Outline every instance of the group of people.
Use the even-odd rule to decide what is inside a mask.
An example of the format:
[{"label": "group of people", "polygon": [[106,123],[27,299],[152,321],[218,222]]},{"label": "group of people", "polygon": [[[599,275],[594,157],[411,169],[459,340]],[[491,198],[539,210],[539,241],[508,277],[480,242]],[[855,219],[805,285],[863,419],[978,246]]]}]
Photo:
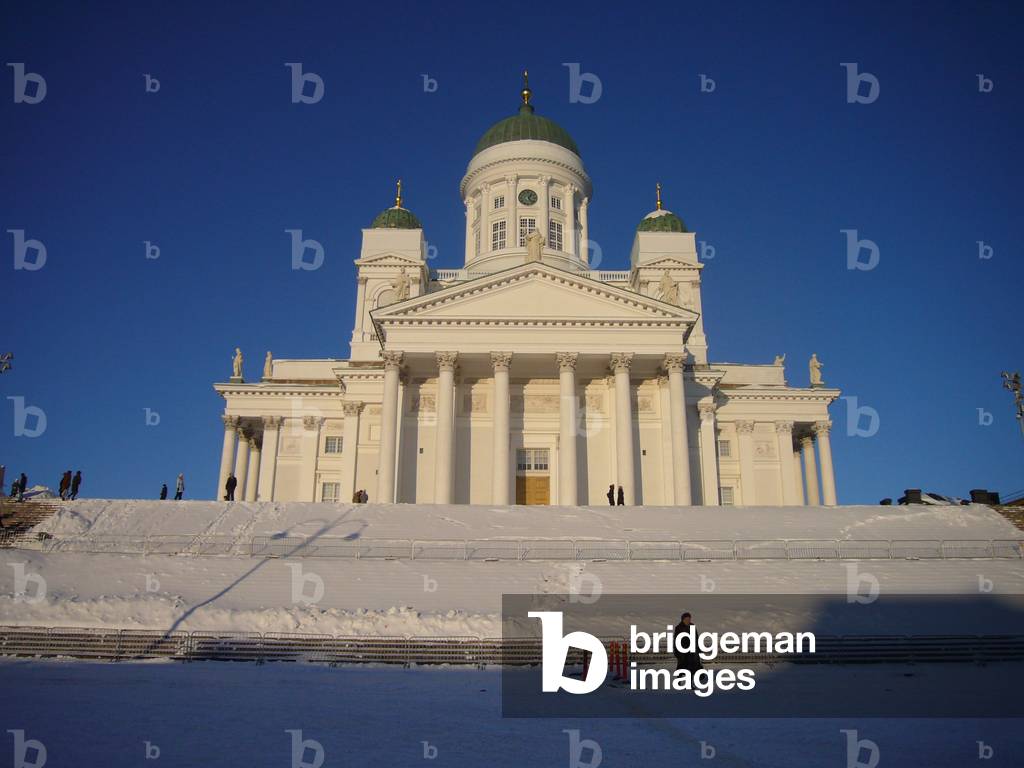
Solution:
[{"label": "group of people", "polygon": [[368,493],[364,490],[358,490],[353,493],[352,500],[353,503],[367,503],[369,498]]},{"label": "group of people", "polygon": [[24,472],[12,482],[10,493],[10,498],[15,499],[18,501],[23,501],[25,491],[27,490],[27,476]]},{"label": "group of people", "polygon": [[59,495],[62,500],[73,500],[77,497],[82,481],[82,475],[80,470],[76,471],[73,476],[71,470],[66,470],[62,476],[59,485]]},{"label": "group of people", "polygon": [[[176,479],[174,500],[182,500],[185,488],[183,473],[179,473]],[[166,483],[163,483],[161,489],[159,499],[162,500],[166,500],[168,496],[168,487]]]},{"label": "group of people", "polygon": [[618,488],[616,494],[616,485],[611,484],[606,495],[608,501],[611,506],[621,505],[625,505],[624,491],[621,485]]}]

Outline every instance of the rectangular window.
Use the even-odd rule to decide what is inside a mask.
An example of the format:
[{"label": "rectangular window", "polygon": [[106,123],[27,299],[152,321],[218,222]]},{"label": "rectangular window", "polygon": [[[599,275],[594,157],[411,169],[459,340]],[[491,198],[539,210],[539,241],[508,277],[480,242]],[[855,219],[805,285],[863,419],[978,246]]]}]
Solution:
[{"label": "rectangular window", "polygon": [[504,195],[500,195],[494,198],[494,209],[499,209],[504,208],[505,203],[505,199]]},{"label": "rectangular window", "polygon": [[526,236],[536,228],[536,218],[521,218],[519,221],[519,247],[526,247]]},{"label": "rectangular window", "polygon": [[562,251],[563,249],[563,224],[554,220],[549,223],[549,230],[548,243],[549,247],[555,250]]},{"label": "rectangular window", "polygon": [[517,472],[524,473],[530,471],[547,471],[549,467],[549,449],[519,449],[517,452]]},{"label": "rectangular window", "polygon": [[731,444],[729,440],[719,439],[718,442],[718,454],[720,458],[731,458]]},{"label": "rectangular window", "polygon": [[340,483],[336,482],[324,482],[322,485],[322,496],[321,500],[324,502],[338,502],[340,493]]},{"label": "rectangular window", "polygon": [[562,199],[559,197],[550,197],[550,207],[555,210],[562,210]]},{"label": "rectangular window", "polygon": [[502,219],[501,221],[492,222],[492,250],[500,250],[506,248],[506,222]]},{"label": "rectangular window", "polygon": [[342,453],[343,438],[340,436],[327,436],[325,440],[325,448],[324,450],[325,454],[337,454]]},{"label": "rectangular window", "polygon": [[726,506],[731,506],[735,504],[733,487],[729,486],[722,486],[719,488],[721,505]]}]

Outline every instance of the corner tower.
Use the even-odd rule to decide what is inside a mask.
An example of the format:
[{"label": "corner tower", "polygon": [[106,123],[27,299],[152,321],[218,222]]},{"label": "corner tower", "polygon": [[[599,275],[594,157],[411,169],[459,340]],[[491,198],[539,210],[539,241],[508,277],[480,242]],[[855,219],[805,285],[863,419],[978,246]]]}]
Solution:
[{"label": "corner tower", "polygon": [[532,94],[528,84],[528,75],[525,71],[518,113],[493,125],[481,138],[460,185],[460,192],[466,206],[465,269],[472,271],[499,271],[523,263],[528,257],[527,237],[535,230],[544,237],[539,259],[559,268],[574,271],[590,270],[586,245],[588,234],[587,211],[592,194],[591,181],[584,168],[578,147],[568,132],[554,122],[537,114],[531,102]]}]

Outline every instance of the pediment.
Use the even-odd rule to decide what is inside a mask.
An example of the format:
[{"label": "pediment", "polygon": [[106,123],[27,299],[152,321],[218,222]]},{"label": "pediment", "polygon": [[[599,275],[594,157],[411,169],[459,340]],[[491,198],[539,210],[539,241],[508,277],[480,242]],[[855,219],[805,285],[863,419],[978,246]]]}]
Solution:
[{"label": "pediment", "polygon": [[358,266],[409,266],[419,268],[423,266],[423,260],[417,257],[393,252],[391,251],[386,251],[359,258],[354,262]]},{"label": "pediment", "polygon": [[456,322],[507,322],[522,324],[635,323],[661,325],[690,325],[698,319],[695,312],[541,263],[532,263],[447,288],[377,310],[372,313],[374,321],[382,326],[412,322],[418,323],[435,321],[445,324]]}]

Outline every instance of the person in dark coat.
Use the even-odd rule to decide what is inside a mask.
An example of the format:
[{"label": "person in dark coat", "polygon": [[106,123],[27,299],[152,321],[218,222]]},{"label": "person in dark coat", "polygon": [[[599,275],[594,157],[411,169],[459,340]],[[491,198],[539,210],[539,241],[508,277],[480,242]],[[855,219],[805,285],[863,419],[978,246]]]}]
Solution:
[{"label": "person in dark coat", "polygon": [[168,495],[168,488],[165,482],[162,486],[159,496],[160,500],[166,500]]},{"label": "person in dark coat", "polygon": [[611,484],[608,491],[606,495],[608,499],[609,505],[615,506],[615,485]]},{"label": "person in dark coat", "polygon": [[81,471],[77,470],[71,480],[70,491],[70,499],[75,500],[78,494],[82,481]]},{"label": "person in dark coat", "polygon": [[368,494],[366,490],[365,489],[361,491],[360,502],[361,503],[368,503]]},{"label": "person in dark coat", "polygon": [[68,496],[72,477],[71,471],[67,470],[62,476],[59,485],[59,496],[61,500],[66,500]]},{"label": "person in dark coat", "polygon": [[624,491],[621,485],[619,485],[617,493],[617,505],[625,505],[624,495]]},{"label": "person in dark coat", "polygon": [[[677,670],[684,669],[693,673],[699,670],[704,669],[698,651],[694,650],[690,652],[681,652],[676,644],[673,649],[673,652],[677,662]],[[687,634],[692,623],[692,618],[690,612],[686,612],[681,615],[680,623],[676,625],[674,629],[675,635]],[[698,634],[694,629],[694,636],[695,644]]]},{"label": "person in dark coat", "polygon": [[18,501],[23,501],[25,493],[27,489],[27,483],[28,479],[26,473],[21,473],[19,478]]},{"label": "person in dark coat", "polygon": [[234,501],[234,494],[237,484],[237,480],[232,472],[229,476],[226,482],[225,487],[226,494],[225,499],[229,501]]}]

